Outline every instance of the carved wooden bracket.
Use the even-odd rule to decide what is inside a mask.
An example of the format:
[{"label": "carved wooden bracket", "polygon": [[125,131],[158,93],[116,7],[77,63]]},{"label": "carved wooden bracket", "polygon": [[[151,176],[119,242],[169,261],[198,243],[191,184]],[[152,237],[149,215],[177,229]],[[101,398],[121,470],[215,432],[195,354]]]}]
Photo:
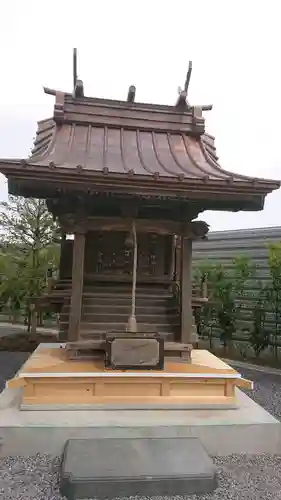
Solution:
[{"label": "carved wooden bracket", "polygon": [[209,230],[209,225],[204,221],[190,221],[192,222],[185,223],[182,229],[182,235],[187,238],[194,240],[205,239],[207,234]]}]

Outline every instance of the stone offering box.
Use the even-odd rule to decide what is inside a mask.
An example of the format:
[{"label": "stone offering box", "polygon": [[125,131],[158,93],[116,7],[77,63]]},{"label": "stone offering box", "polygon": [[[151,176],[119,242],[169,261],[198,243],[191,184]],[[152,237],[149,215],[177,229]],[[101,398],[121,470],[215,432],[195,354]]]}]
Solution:
[{"label": "stone offering box", "polygon": [[164,339],[157,334],[138,333],[134,334],[125,333],[117,335],[113,334],[106,337],[106,347],[105,366],[108,368],[120,370],[147,370],[151,369],[160,370],[164,369]]}]

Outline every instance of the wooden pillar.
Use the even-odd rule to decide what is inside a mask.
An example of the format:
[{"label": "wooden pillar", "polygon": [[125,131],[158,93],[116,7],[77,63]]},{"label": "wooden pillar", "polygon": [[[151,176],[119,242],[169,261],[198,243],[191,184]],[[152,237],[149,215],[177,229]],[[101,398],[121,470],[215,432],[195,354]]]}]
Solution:
[{"label": "wooden pillar", "polygon": [[181,242],[181,237],[179,236],[177,236],[175,244],[175,273],[176,281],[179,282],[180,282],[181,278],[181,264],[182,256],[181,258],[182,253]]},{"label": "wooden pillar", "polygon": [[62,234],[60,246],[61,248],[60,254],[59,271],[59,278],[62,279],[64,278],[63,268],[63,261],[65,257],[64,250],[66,243],[66,234],[64,231]]},{"label": "wooden pillar", "polygon": [[79,339],[82,304],[83,285],[84,277],[84,264],[85,242],[85,234],[81,233],[74,233],[73,251],[72,272],[72,291],[70,309],[69,324],[68,337],[68,341],[75,341]]},{"label": "wooden pillar", "polygon": [[192,299],[192,239],[183,237],[181,239],[181,342],[187,344],[192,344],[192,328],[193,322]]},{"label": "wooden pillar", "polygon": [[31,334],[35,335],[36,334],[37,326],[37,312],[36,307],[34,303],[33,302],[30,306],[31,322]]},{"label": "wooden pillar", "polygon": [[169,288],[171,292],[173,285],[173,284],[175,277],[175,263],[176,265],[175,258],[176,251],[175,242],[175,236],[173,235],[171,235],[171,248],[170,257],[169,276]]}]

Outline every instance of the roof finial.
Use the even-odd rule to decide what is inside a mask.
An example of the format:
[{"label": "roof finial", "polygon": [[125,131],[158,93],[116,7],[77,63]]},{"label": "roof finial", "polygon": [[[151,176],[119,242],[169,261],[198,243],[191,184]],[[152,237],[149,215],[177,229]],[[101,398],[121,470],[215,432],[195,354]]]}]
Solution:
[{"label": "roof finial", "polygon": [[189,61],[189,64],[187,73],[184,87],[184,90],[187,94],[188,90],[188,89],[191,77],[192,69],[192,61]]},{"label": "roof finial", "polygon": [[129,88],[127,98],[127,102],[129,102],[133,103],[135,99],[136,89],[137,88],[133,85],[132,84]]},{"label": "roof finial", "polygon": [[195,108],[200,108],[202,112],[203,111],[207,111],[212,110],[212,105],[191,106],[188,101],[187,98],[188,94],[188,90],[190,82],[192,70],[192,61],[189,61],[189,64],[183,91],[180,86],[178,89],[179,96],[176,103],[176,107],[184,111],[185,110],[193,110],[194,113]]},{"label": "roof finial", "polygon": [[192,61],[189,61],[189,64],[183,91],[180,86],[178,89],[179,96],[177,101],[176,106],[181,108],[185,108],[189,107],[189,103],[187,101],[188,89],[191,77],[192,69]]},{"label": "roof finial", "polygon": [[77,48],[74,48],[73,51],[73,89],[75,89],[77,81]]},{"label": "roof finial", "polygon": [[74,48],[73,51],[73,97],[83,97],[84,95],[84,88],[83,81],[77,78],[77,48]]}]

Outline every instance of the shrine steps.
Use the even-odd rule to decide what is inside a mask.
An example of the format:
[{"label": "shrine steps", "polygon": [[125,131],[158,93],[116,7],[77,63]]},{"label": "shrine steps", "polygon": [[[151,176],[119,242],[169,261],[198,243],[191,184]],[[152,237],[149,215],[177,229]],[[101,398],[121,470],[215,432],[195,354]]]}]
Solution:
[{"label": "shrine steps", "polygon": [[[114,324],[102,325],[100,329],[96,331],[92,328],[88,330],[81,330],[79,339],[83,341],[95,340],[101,338],[104,334],[117,332],[123,331],[125,332],[127,328],[127,324],[123,324],[118,325]],[[154,333],[156,332],[168,342],[174,342],[174,333],[170,331],[164,332],[158,329],[153,330],[153,329],[147,327],[147,325],[142,325],[138,324],[138,331],[142,332],[143,331],[149,331]]]},{"label": "shrine steps", "polygon": [[[97,322],[87,323],[82,320],[80,327],[80,340],[87,340],[99,338],[100,334],[109,333],[117,331],[117,332],[126,331],[127,329],[128,317],[126,321],[121,322],[111,321],[111,323],[107,317],[107,321],[102,322],[98,323]],[[174,331],[175,328],[168,324],[148,323],[144,323],[138,320],[138,330],[141,332],[145,332],[158,333],[163,335],[166,340],[173,341],[175,336]],[[64,333],[68,332],[68,323],[61,323],[61,338],[65,337]]]},{"label": "shrine steps", "polygon": [[[116,291],[123,293],[129,293],[131,296],[132,287],[132,283],[117,284],[119,283],[113,284],[106,284],[103,283],[99,284],[84,284],[84,290],[88,292],[95,293],[116,293]],[[140,295],[153,295],[160,296],[158,295],[169,297],[170,295],[167,285],[161,286],[157,284],[155,285],[137,285],[136,293]]]},{"label": "shrine steps", "polygon": [[[154,316],[163,315],[170,317],[174,310],[174,306],[165,306],[160,300],[158,302],[152,305],[143,305],[138,302],[136,306],[136,313],[142,315]],[[99,313],[102,314],[106,313],[108,309],[108,300],[105,298],[99,298],[99,304],[84,303],[82,310],[82,314],[86,315]],[[126,315],[127,318],[130,313],[131,309],[131,301],[130,303],[126,300],[120,299],[119,298],[113,306],[112,304],[111,313],[118,315]],[[68,315],[70,310],[70,305],[66,305],[64,310]]]},{"label": "shrine steps", "polygon": [[[83,306],[92,305],[99,305],[108,304],[109,300],[114,305],[124,305],[131,308],[132,300],[130,294],[122,294],[117,292],[110,294],[91,294],[87,293],[83,294]],[[153,296],[152,295],[148,296],[137,294],[136,297],[136,307],[140,306],[145,307],[149,305],[156,306],[161,306],[165,308],[170,305],[169,297],[165,297]],[[114,301],[112,300],[114,296]]]},{"label": "shrine steps", "polygon": [[[80,328],[80,339],[86,339],[97,338],[100,333],[116,331],[125,331],[127,328],[128,319],[131,312],[131,284],[119,284],[94,284],[84,286],[82,301],[82,312]],[[136,293],[136,312],[139,331],[163,333],[166,339],[171,341],[175,339],[179,330],[179,317],[172,294],[168,292],[167,286],[157,286],[138,286]],[[62,308],[60,316],[60,334],[61,340],[65,340],[69,325],[70,300],[68,300]]]},{"label": "shrine steps", "polygon": [[[128,317],[130,314],[130,309],[119,312],[113,311],[109,314],[107,310],[107,307],[103,307],[103,309],[98,310],[97,305],[94,311],[90,307],[90,312],[85,312],[85,308],[82,312],[82,317],[83,323],[87,324],[98,323],[104,323],[110,322],[111,319],[118,324],[125,323],[128,321]],[[160,313],[155,313],[147,314],[145,310],[141,310],[138,308],[136,312],[136,316],[140,318],[142,323],[154,325],[155,324],[162,325],[160,324],[166,325],[167,323],[174,324],[178,324],[178,319],[176,315],[169,315],[164,312]],[[61,322],[64,317],[67,321],[67,314],[61,316]]]}]

